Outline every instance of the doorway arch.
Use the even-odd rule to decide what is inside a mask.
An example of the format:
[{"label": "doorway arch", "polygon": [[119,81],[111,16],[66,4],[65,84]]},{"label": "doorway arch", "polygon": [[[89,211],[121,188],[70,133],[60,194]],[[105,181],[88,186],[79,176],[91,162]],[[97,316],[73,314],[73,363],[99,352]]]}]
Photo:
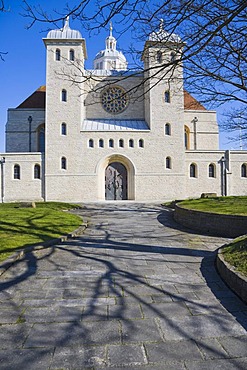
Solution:
[{"label": "doorway arch", "polygon": [[112,155],[102,159],[99,163],[96,170],[98,175],[98,196],[99,200],[135,200],[135,186],[134,182],[135,174],[135,169],[133,164],[130,159],[122,155],[116,154]]}]

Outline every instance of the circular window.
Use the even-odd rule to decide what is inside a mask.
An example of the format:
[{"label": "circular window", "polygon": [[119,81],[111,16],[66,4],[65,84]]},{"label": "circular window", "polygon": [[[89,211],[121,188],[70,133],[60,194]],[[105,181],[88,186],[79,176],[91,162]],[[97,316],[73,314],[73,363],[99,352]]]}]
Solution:
[{"label": "circular window", "polygon": [[104,109],[109,113],[117,114],[123,112],[126,108],[128,104],[129,100],[128,95],[125,90],[121,87],[117,86],[113,86],[106,88],[102,93],[101,98],[102,104]]}]

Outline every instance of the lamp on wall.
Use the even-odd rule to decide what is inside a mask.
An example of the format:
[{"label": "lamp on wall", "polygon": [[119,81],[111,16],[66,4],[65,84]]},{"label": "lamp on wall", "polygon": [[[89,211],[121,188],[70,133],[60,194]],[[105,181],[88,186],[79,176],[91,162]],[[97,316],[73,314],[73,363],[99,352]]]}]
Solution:
[{"label": "lamp on wall", "polygon": [[31,115],[28,117],[29,127],[29,152],[31,152],[31,124],[33,119]]}]

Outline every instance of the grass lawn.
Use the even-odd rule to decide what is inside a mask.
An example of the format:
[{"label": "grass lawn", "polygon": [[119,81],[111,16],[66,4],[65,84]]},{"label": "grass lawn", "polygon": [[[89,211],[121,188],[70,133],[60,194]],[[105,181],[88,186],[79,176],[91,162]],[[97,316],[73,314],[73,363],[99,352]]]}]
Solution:
[{"label": "grass lawn", "polygon": [[247,196],[242,196],[236,197],[231,196],[227,197],[204,198],[187,200],[179,202],[179,206],[190,209],[199,211],[216,213],[220,214],[239,215],[247,215]]},{"label": "grass lawn", "polygon": [[11,255],[16,250],[33,244],[42,242],[65,234],[71,232],[81,225],[82,221],[80,217],[63,211],[78,207],[77,205],[55,202],[44,202],[40,203],[36,203],[36,208],[28,207],[22,203],[14,203],[0,204],[0,261],[2,261]]},{"label": "grass lawn", "polygon": [[233,240],[233,242],[229,244],[222,249],[222,251],[225,261],[226,261],[230,264],[236,268],[236,270],[242,273],[246,276],[247,276],[247,235],[240,237]]}]

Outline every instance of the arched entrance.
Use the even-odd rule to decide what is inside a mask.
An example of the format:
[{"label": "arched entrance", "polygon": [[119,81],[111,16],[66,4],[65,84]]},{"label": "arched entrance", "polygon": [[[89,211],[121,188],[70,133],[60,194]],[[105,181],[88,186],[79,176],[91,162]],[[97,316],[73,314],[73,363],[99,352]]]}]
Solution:
[{"label": "arched entrance", "polygon": [[106,167],[105,172],[105,199],[108,200],[124,200],[128,199],[127,191],[128,181],[127,174],[127,170],[125,166],[121,163],[119,162],[112,162]]},{"label": "arched entrance", "polygon": [[115,153],[100,160],[96,168],[96,172],[98,175],[98,200],[135,200],[135,169],[134,165],[130,159],[123,155]]}]

